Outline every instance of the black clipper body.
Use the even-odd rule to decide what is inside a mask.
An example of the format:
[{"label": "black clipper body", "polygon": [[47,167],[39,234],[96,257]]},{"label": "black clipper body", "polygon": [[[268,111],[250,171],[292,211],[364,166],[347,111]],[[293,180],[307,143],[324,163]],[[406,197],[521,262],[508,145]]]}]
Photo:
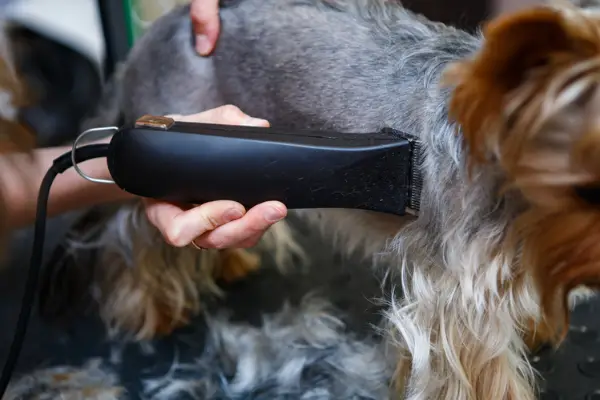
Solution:
[{"label": "black clipper body", "polygon": [[135,195],[179,203],[197,204],[217,200],[234,200],[249,208],[264,201],[279,200],[290,209],[323,208],[345,208],[369,210],[399,215],[405,214],[409,203],[410,173],[413,158],[410,139],[391,129],[385,129],[377,133],[365,134],[314,132],[286,132],[271,128],[243,127],[179,122],[163,117],[144,116],[135,125],[120,129],[112,138],[107,159],[112,178],[119,187]]}]

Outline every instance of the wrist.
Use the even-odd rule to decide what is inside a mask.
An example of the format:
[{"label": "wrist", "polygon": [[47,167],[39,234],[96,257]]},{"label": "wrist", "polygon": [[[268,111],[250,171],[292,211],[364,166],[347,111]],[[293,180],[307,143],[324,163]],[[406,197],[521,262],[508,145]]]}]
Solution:
[{"label": "wrist", "polygon": [[[11,227],[16,228],[30,224],[34,221],[39,188],[44,177],[56,158],[71,150],[71,145],[57,148],[36,149],[31,155],[21,153],[0,156],[0,190],[9,212],[8,217],[8,222]],[[75,169],[71,168],[57,176],[51,188],[48,207],[48,218],[62,213],[116,201],[123,201],[135,197],[122,190],[118,186],[89,182],[78,174]],[[79,164],[81,170],[91,177],[105,179],[112,179],[109,172],[107,163],[105,158],[85,161]],[[93,143],[108,143],[111,138],[106,138]]]}]

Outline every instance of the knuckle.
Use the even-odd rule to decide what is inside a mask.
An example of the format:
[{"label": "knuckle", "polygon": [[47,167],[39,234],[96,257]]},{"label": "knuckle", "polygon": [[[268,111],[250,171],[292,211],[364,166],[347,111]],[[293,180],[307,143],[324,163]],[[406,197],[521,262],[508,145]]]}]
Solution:
[{"label": "knuckle", "polygon": [[219,5],[219,0],[192,0],[190,5],[191,13],[198,15],[205,14],[213,14],[218,11]]},{"label": "knuckle", "polygon": [[233,120],[240,119],[243,115],[242,111],[236,106],[232,105],[224,105],[221,109],[221,117],[226,120]]},{"label": "knuckle", "polygon": [[206,7],[205,6],[205,2],[201,0],[192,0],[190,4],[190,12],[193,16],[198,17],[202,16],[203,12],[203,11]]},{"label": "knuckle", "polygon": [[219,221],[212,215],[208,213],[202,213],[200,217],[201,218],[204,230],[209,231],[211,231],[215,229],[220,226]]},{"label": "knuckle", "polygon": [[183,242],[181,235],[181,229],[174,225],[166,228],[163,234],[165,241],[170,245],[177,247],[183,247],[187,244]]}]

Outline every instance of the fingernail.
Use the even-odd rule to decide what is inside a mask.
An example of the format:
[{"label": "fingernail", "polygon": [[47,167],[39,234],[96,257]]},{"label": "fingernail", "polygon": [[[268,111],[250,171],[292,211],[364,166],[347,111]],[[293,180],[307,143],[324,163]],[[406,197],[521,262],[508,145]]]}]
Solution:
[{"label": "fingernail", "polygon": [[266,211],[265,216],[264,216],[267,221],[273,223],[278,221],[284,218],[285,215],[283,211],[275,207],[271,207],[270,209]]},{"label": "fingernail", "polygon": [[269,124],[267,120],[249,117],[249,118],[242,122],[242,125],[247,126],[268,126]]},{"label": "fingernail", "polygon": [[211,46],[210,42],[207,36],[202,34],[196,36],[196,50],[202,55],[206,55],[210,52]]},{"label": "fingernail", "polygon": [[232,208],[225,212],[224,217],[227,223],[240,218],[243,216],[243,212],[236,208]]}]

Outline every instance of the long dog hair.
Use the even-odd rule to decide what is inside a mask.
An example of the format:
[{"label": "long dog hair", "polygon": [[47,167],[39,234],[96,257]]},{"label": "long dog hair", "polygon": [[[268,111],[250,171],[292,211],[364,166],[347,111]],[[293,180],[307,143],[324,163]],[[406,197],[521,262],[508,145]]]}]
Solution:
[{"label": "long dog hair", "polygon": [[[388,274],[396,289],[390,294],[384,329],[395,356],[394,391],[408,399],[535,399],[535,374],[526,356],[532,346],[559,337],[568,311],[565,300],[580,285],[592,286],[599,275],[595,248],[597,208],[577,196],[573,189],[594,185],[599,181],[593,111],[597,101],[599,25],[592,10],[568,5],[540,8],[504,17],[488,26],[484,34],[473,35],[411,13],[394,0],[241,0],[224,2],[221,12],[221,35],[213,56],[200,58],[193,49],[188,7],[178,8],[157,21],[132,50],[116,84],[117,107],[107,108],[105,123],[113,123],[119,115],[128,123],[145,114],[192,113],[232,103],[250,115],[270,120],[273,127],[375,131],[387,125],[417,135],[425,151],[419,163],[424,179],[419,217],[394,218],[361,211],[333,210],[299,211],[327,236],[336,238],[340,248],[368,256],[383,251]],[[169,331],[199,310],[201,293],[218,291],[213,283],[216,269],[230,270],[225,252],[201,253],[168,247],[145,220],[138,204],[122,206],[102,233],[98,300],[107,323],[144,338]],[[302,253],[282,223],[264,239],[269,251]],[[237,254],[235,264],[247,257]]]},{"label": "long dog hair", "polygon": [[561,8],[538,7],[499,19],[487,27],[485,47],[474,59],[455,64],[447,73],[448,83],[457,85],[451,104],[451,113],[461,124],[474,166],[488,161],[501,167],[505,181],[504,190],[517,192],[524,199],[525,209],[513,223],[506,244],[510,249],[520,245],[523,252],[520,263],[528,266],[541,296],[546,321],[550,321],[553,334],[549,339],[558,340],[566,334],[568,326],[568,295],[580,285],[597,286],[600,273],[598,262],[599,251],[594,244],[600,220],[596,201],[587,201],[585,193],[595,190],[600,178],[596,147],[598,119],[594,115],[600,100],[600,14],[592,11],[584,12],[566,3]]}]

